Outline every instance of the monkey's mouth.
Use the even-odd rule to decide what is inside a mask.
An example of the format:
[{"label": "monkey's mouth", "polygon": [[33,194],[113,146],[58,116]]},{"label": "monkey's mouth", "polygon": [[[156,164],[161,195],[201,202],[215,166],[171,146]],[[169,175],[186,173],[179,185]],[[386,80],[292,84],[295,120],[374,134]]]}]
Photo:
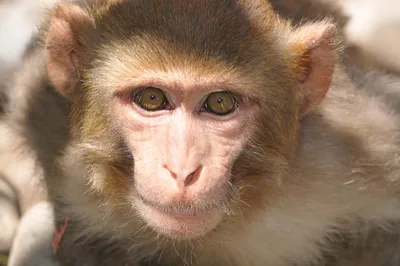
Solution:
[{"label": "monkey's mouth", "polygon": [[215,228],[223,218],[224,212],[220,204],[218,207],[216,204],[204,206],[184,205],[161,206],[148,201],[146,199],[140,198],[135,204],[139,213],[149,226],[159,233],[166,235],[168,237],[175,239],[189,239],[203,236]]}]

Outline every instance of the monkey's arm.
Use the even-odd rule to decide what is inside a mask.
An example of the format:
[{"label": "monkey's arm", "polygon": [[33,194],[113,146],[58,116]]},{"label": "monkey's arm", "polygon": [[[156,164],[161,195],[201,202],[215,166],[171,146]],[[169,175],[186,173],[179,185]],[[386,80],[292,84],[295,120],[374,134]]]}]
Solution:
[{"label": "monkey's arm", "polygon": [[11,246],[12,241],[15,233],[17,229],[19,220],[19,213],[17,205],[17,196],[14,189],[4,177],[0,176],[0,230],[0,252],[8,252]]},{"label": "monkey's arm", "polygon": [[54,230],[53,210],[51,204],[47,202],[40,202],[32,207],[22,218],[15,237],[10,254],[9,263],[10,266],[31,266],[35,265],[46,266],[54,266],[59,265],[55,260],[52,249],[53,230]]}]

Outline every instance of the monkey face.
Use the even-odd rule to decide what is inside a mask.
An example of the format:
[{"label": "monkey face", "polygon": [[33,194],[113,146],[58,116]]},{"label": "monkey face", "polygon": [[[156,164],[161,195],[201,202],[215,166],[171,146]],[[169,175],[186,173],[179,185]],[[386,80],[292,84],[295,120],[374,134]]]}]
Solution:
[{"label": "monkey face", "polygon": [[111,115],[115,118],[116,128],[123,128],[122,134],[128,147],[134,156],[134,190],[131,191],[132,203],[146,222],[156,230],[173,238],[192,238],[206,233],[215,227],[222,219],[229,206],[231,188],[232,169],[235,159],[241,152],[251,133],[249,125],[254,109],[249,100],[231,90],[223,82],[206,80],[193,73],[180,73],[172,73],[140,74],[136,81],[132,81],[113,99]]},{"label": "monkey face", "polygon": [[[110,136],[117,134],[132,157],[133,172],[121,179],[130,180],[112,189],[120,194],[122,185],[127,199],[123,204],[131,204],[145,223],[159,233],[175,239],[191,239],[208,233],[227,220],[232,221],[231,217],[239,217],[244,213],[243,207],[251,201],[259,207],[264,197],[265,188],[269,188],[271,183],[263,181],[272,179],[282,171],[281,164],[288,163],[281,150],[290,145],[285,136],[291,132],[281,133],[275,114],[280,106],[275,106],[277,101],[266,101],[269,97],[268,93],[286,93],[284,89],[279,91],[265,90],[265,84],[252,82],[253,76],[244,74],[238,66],[224,62],[220,63],[193,55],[187,54],[168,53],[168,47],[162,47],[164,60],[160,57],[150,70],[143,68],[148,62],[148,57],[157,58],[160,47],[149,48],[152,44],[146,43],[147,53],[132,52],[128,60],[122,62],[111,54],[107,59],[114,63],[101,65],[101,69],[88,70],[88,76],[95,76],[95,70],[109,74],[101,79],[90,81],[92,89],[85,97],[90,102],[100,100],[107,117],[99,118],[99,123],[104,123],[104,119],[110,122]],[[263,113],[266,103],[270,110],[267,116]],[[267,173],[266,169],[273,169],[273,173]],[[97,141],[115,138],[106,137]],[[104,182],[114,183],[113,179]]]},{"label": "monkey face", "polygon": [[[268,101],[270,112],[265,116],[266,95],[262,85],[250,81],[252,77],[247,77],[239,69],[205,61],[192,60],[190,65],[180,63],[176,58],[172,57],[163,65],[154,66],[149,72],[139,67],[146,64],[145,59],[136,55],[130,63],[138,67],[128,69],[121,64],[116,69],[117,61],[111,69],[105,64],[101,71],[109,74],[110,79],[93,81],[97,86],[85,97],[90,100],[100,96],[101,104],[107,116],[98,119],[110,121],[110,136],[117,134],[132,157],[133,171],[122,178],[129,181],[115,187],[113,191],[118,193],[125,192],[124,204],[130,204],[143,220],[147,224],[157,232],[174,239],[191,239],[208,233],[225,221],[234,221],[230,218],[242,216],[245,211],[240,208],[250,203],[262,207],[259,203],[266,196],[265,189],[271,187],[271,181],[282,172],[282,166],[288,162],[282,150],[291,144],[286,137],[290,132],[281,133],[273,108],[276,101]],[[115,183],[115,179],[107,178],[104,182]],[[111,84],[109,91],[103,84]],[[106,141],[109,137],[105,137],[97,141]]]}]

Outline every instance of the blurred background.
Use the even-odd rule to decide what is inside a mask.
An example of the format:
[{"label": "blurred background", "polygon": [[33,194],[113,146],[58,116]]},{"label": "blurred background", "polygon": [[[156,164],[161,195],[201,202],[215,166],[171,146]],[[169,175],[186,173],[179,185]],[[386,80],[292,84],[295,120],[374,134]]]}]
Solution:
[{"label": "blurred background", "polygon": [[[343,38],[347,47],[352,47],[357,54],[356,59],[366,65],[373,67],[378,67],[394,73],[400,74],[400,0],[270,0],[273,6],[282,16],[292,19],[294,23],[301,23],[310,20],[320,19],[326,16],[332,17],[340,26]],[[0,0],[0,89],[12,72],[21,64],[25,49],[33,43],[32,39],[37,33],[41,23],[50,8],[55,4],[58,0]],[[2,250],[2,243],[0,243],[0,266],[6,265],[6,251]],[[84,4],[90,4],[99,0],[73,0]],[[0,224],[8,224],[3,220],[0,207]],[[2,235],[8,232],[0,232]]]},{"label": "blurred background", "polygon": [[3,75],[15,67],[20,63],[23,53],[31,38],[36,33],[42,19],[42,17],[46,9],[51,7],[56,1],[54,0],[0,0],[0,75]]}]

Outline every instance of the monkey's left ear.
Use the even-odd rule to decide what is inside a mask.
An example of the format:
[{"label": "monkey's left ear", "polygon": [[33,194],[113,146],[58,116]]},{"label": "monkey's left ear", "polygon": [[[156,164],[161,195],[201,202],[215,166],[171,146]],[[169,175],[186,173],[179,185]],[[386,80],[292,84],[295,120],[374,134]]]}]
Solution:
[{"label": "monkey's left ear", "polygon": [[322,102],[331,84],[337,57],[337,48],[336,27],[332,24],[321,22],[306,25],[299,28],[291,37],[290,44],[291,54],[295,55],[294,60],[291,61],[289,66],[300,82],[300,93],[302,101],[301,108],[301,115],[305,115]]},{"label": "monkey's left ear", "polygon": [[79,67],[85,51],[84,42],[88,29],[95,25],[90,15],[76,5],[70,4],[60,4],[53,10],[48,29],[45,38],[45,57],[49,80],[55,87],[58,92],[70,100],[79,80]]}]

